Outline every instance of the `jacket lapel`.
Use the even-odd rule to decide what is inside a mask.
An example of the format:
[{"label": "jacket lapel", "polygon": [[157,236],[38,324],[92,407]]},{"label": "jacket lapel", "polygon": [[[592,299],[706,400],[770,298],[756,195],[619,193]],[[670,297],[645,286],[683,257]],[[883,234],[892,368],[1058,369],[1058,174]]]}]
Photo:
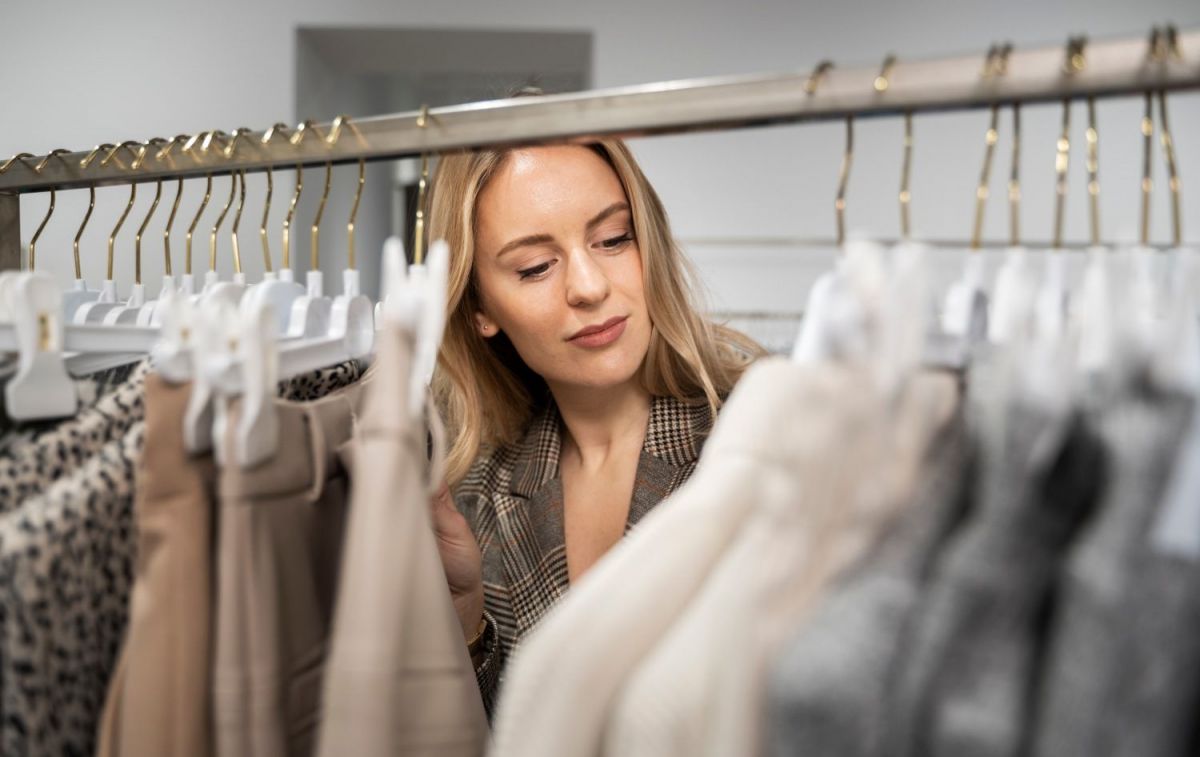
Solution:
[{"label": "jacket lapel", "polygon": [[[565,546],[564,501],[559,468],[561,445],[561,418],[552,400],[532,421],[522,440],[508,488],[492,494],[500,537],[504,540],[503,559],[514,616],[522,634],[530,629],[569,588]],[[626,533],[661,501],[671,494],[691,475],[713,420],[706,404],[692,405],[670,397],[655,397],[639,460],[626,527]]]}]

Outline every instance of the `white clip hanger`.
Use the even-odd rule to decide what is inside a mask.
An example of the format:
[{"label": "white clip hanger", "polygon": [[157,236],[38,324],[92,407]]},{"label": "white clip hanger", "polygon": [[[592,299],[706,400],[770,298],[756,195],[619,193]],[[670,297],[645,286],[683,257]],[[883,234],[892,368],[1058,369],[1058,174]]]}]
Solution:
[{"label": "white clip hanger", "polygon": [[332,174],[332,164],[326,163],[324,189],[311,228],[311,266],[306,275],[306,293],[294,301],[288,321],[287,336],[293,338],[305,338],[324,337],[329,333],[332,304],[332,299],[324,295],[323,274],[319,267],[319,226],[328,198]]},{"label": "white clip hanger", "polygon": [[[105,324],[109,313],[123,307],[124,303],[118,301],[115,282],[113,278],[115,246],[116,238],[136,200],[137,184],[131,184],[129,200],[108,239],[107,275],[96,300],[82,304],[74,313],[73,322],[77,324]],[[111,152],[109,158],[113,157]]]},{"label": "white clip hanger", "polygon": [[40,273],[22,273],[6,280],[6,287],[18,355],[18,369],[5,385],[6,412],[14,419],[25,420],[70,416],[76,411],[78,404],[76,388],[67,371],[62,353],[63,331],[61,294],[58,285],[48,275]]},{"label": "white clip hanger", "polygon": [[212,450],[214,417],[212,405],[216,398],[215,377],[220,377],[236,369],[239,332],[239,308],[228,299],[217,298],[200,302],[191,336],[192,352],[192,391],[185,411],[183,432],[185,447],[192,455]]},{"label": "white clip hanger", "polygon": [[410,386],[409,409],[414,417],[419,417],[423,410],[427,389],[435,366],[444,328],[450,251],[447,242],[438,239],[431,245],[426,266],[407,266],[402,241],[392,236],[385,243],[382,263],[385,297],[380,310],[380,321],[385,319],[414,335],[416,341]]},{"label": "white clip hanger", "polygon": [[69,289],[65,290],[62,295],[63,309],[65,323],[74,323],[76,313],[82,305],[96,301],[100,295],[100,290],[89,289],[83,277],[80,252],[80,240],[94,210],[95,202],[95,187],[89,187],[89,202],[88,209],[73,241],[73,251],[75,271],[75,276]]},{"label": "white clip hanger", "polygon": [[[273,191],[273,171],[266,167],[267,190],[260,232],[264,266],[263,279],[247,289],[243,297],[247,309],[253,313],[261,304],[271,308],[275,315],[274,326],[280,334],[286,333],[289,319],[294,302],[305,293],[305,289],[294,282],[290,268],[289,245],[290,212],[284,228],[283,243],[284,247],[283,268],[277,274],[273,269],[268,237],[267,225]],[[266,144],[275,132],[273,128],[263,139]],[[297,180],[297,198],[302,184]],[[294,211],[295,198],[291,207]]]}]

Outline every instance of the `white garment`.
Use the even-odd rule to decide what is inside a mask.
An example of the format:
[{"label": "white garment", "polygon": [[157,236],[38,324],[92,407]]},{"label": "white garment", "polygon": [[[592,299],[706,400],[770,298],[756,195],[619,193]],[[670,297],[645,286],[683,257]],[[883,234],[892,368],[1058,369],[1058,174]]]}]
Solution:
[{"label": "white garment", "polygon": [[841,423],[831,429],[809,427],[804,416],[792,419],[814,434],[831,432],[809,450],[796,450],[789,467],[793,475],[790,497],[761,499],[739,536],[693,603],[631,677],[619,696],[605,737],[605,754],[614,757],[644,757],[758,754],[767,665],[782,639],[793,634],[828,583],[862,554],[887,518],[911,499],[925,448],[954,405],[955,388],[948,376],[920,376],[907,387],[897,413],[892,414],[867,386],[847,385],[835,404]]},{"label": "white garment", "polygon": [[741,534],[749,512],[769,502],[784,507],[798,498],[794,461],[821,457],[831,440],[843,436],[847,406],[870,394],[862,374],[826,363],[803,366],[779,358],[760,360],[745,373],[716,421],[693,477],[643,519],[638,528],[614,547],[543,619],[513,656],[494,721],[493,757],[567,757],[599,754],[606,717],[618,689],[697,595],[732,542]]}]

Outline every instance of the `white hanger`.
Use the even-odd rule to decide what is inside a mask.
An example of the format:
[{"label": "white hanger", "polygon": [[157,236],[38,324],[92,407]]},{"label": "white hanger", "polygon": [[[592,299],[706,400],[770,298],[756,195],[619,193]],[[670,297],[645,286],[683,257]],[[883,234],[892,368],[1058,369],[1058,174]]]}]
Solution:
[{"label": "white hanger", "polygon": [[219,297],[200,301],[194,313],[195,317],[190,334],[192,390],[185,411],[183,429],[185,447],[192,455],[212,450],[214,417],[213,404],[216,389],[214,379],[228,373],[236,363],[235,353],[241,330],[238,306],[226,298]]},{"label": "white hanger", "polygon": [[[260,236],[264,258],[264,271],[263,280],[249,287],[243,297],[250,302],[246,305],[252,312],[262,305],[270,307],[275,314],[274,324],[281,334],[286,334],[292,308],[295,301],[305,294],[305,289],[293,281],[290,265],[289,234],[292,217],[302,189],[301,168],[297,166],[297,186],[283,228],[283,267],[277,274],[273,269],[268,239],[267,225],[273,192],[273,173],[269,166],[266,170],[268,191],[264,204],[264,212],[260,229]],[[277,124],[261,138],[266,145],[283,124]]]},{"label": "white hanger", "polygon": [[402,242],[394,236],[385,241],[382,269],[385,295],[380,321],[385,319],[415,336],[416,341],[410,386],[409,409],[415,418],[423,412],[427,388],[432,376],[445,325],[446,298],[449,264],[449,246],[444,240],[437,240],[431,245],[427,265],[407,267]]},{"label": "white hanger", "polygon": [[[835,204],[837,227],[837,246],[841,253],[835,261],[831,270],[821,275],[810,290],[796,342],[793,348],[791,357],[794,362],[805,362],[825,359],[831,356],[835,336],[831,331],[831,318],[837,307],[838,299],[845,283],[842,273],[846,247],[844,225],[845,195],[853,154],[853,117],[846,117],[845,147],[839,173],[839,181]],[[830,65],[822,62],[809,78],[806,88],[810,94],[815,93],[823,75]]]},{"label": "white hanger", "polygon": [[18,368],[4,387],[7,412],[13,419],[26,420],[71,416],[79,406],[76,388],[66,369],[63,356],[63,329],[61,296],[58,286],[49,275],[34,272],[0,276],[0,301],[6,303],[12,323],[0,327],[0,341],[4,342],[2,350],[18,353]]},{"label": "white hanger", "polygon": [[[136,200],[137,184],[131,184],[129,200],[108,239],[107,275],[97,298],[93,301],[80,305],[74,314],[73,322],[77,324],[103,324],[109,313],[124,306],[118,301],[116,286],[113,277],[115,240]],[[109,152],[109,159],[113,153]]]},{"label": "white hanger", "polygon": [[[101,290],[89,289],[85,280],[82,276],[81,263],[79,248],[80,238],[86,226],[94,208],[95,198],[95,187],[89,187],[90,195],[88,211],[73,242],[73,249],[76,277],[72,282],[71,287],[63,292],[63,312],[66,323],[75,323],[76,314],[83,305],[94,302],[101,296]],[[112,296],[115,300],[115,289]]]},{"label": "white hanger", "polygon": [[1011,245],[1006,249],[1004,259],[997,272],[991,300],[988,321],[988,335],[991,342],[997,344],[1007,343],[1016,337],[1019,332],[1027,332],[1029,326],[1028,319],[1032,309],[1036,281],[1029,258],[1028,252],[1023,246]]},{"label": "white hanger", "polygon": [[1093,245],[1087,252],[1088,258],[1079,287],[1078,295],[1071,300],[1071,327],[1077,342],[1076,361],[1077,371],[1085,376],[1102,373],[1110,369],[1115,358],[1117,349],[1113,305],[1120,300],[1113,297],[1113,275],[1111,259],[1115,252],[1104,247]]},{"label": "white hanger", "polygon": [[311,244],[312,266],[306,275],[306,292],[294,301],[288,323],[286,335],[293,338],[306,338],[323,337],[329,333],[333,300],[324,295],[323,274],[319,267],[319,224],[327,201],[331,178],[332,164],[326,164],[324,191],[311,227]]}]

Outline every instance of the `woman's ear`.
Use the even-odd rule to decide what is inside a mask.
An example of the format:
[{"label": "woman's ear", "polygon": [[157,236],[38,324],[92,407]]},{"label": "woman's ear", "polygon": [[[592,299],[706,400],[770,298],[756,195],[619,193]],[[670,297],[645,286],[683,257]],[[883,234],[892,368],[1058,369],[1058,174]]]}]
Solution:
[{"label": "woman's ear", "polygon": [[490,338],[499,334],[499,328],[493,321],[480,311],[476,311],[475,316],[476,327],[483,338]]}]

